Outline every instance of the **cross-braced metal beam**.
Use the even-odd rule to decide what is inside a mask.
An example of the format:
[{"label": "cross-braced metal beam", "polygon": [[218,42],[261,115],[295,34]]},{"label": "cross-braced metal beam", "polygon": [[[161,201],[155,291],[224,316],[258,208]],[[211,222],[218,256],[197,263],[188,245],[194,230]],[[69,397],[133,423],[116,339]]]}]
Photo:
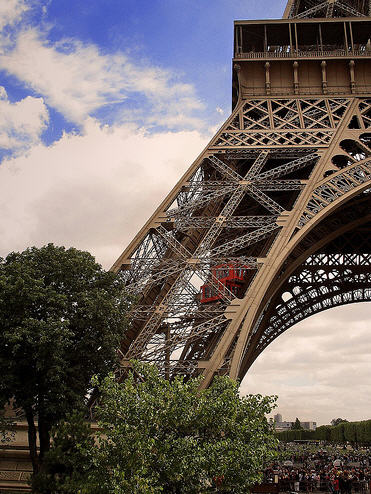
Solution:
[{"label": "cross-braced metal beam", "polygon": [[[177,373],[204,376],[203,386],[207,386],[217,373],[228,373],[233,377],[242,377],[258,354],[276,337],[296,322],[326,308],[350,302],[368,300],[370,295],[370,266],[369,223],[365,222],[370,210],[371,170],[371,95],[363,72],[368,62],[367,47],[355,28],[341,24],[346,46],[325,48],[325,39],[332,41],[326,30],[335,25],[331,20],[301,22],[301,18],[322,15],[365,16],[363,0],[352,5],[347,1],[290,0],[286,14],[299,20],[286,22],[284,30],[265,28],[254,22],[245,32],[243,24],[237,33],[238,66],[234,74],[234,91],[238,95],[233,113],[117,261],[112,269],[124,279],[128,290],[137,297],[130,316],[130,324],[120,349],[123,367],[127,368],[129,359],[136,358],[155,363],[168,379]],[[311,28],[317,29],[322,58],[317,60],[318,46],[307,45],[302,57],[299,44],[311,39]],[[336,86],[327,62],[338,70]],[[252,43],[242,37],[251,32],[257,33]],[[271,60],[280,57],[285,60],[280,64]],[[260,42],[259,56],[253,51]],[[251,53],[242,52],[250,46]],[[371,24],[368,16],[363,22]],[[288,86],[282,86],[286,77]]]}]

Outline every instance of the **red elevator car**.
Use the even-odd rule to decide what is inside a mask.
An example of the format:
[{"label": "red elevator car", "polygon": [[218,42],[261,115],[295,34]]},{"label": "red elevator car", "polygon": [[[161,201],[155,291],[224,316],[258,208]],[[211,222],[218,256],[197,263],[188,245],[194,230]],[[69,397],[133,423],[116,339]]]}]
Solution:
[{"label": "red elevator car", "polygon": [[233,264],[222,264],[212,268],[212,274],[213,284],[206,284],[201,286],[201,295],[200,302],[205,303],[214,302],[222,299],[227,289],[237,297],[241,293],[241,289],[246,275],[247,266],[237,266]]}]

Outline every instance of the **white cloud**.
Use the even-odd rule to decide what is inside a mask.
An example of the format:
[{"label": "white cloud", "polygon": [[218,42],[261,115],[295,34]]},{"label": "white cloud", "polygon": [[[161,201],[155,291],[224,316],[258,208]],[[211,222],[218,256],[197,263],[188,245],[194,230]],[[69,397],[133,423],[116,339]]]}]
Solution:
[{"label": "white cloud", "polygon": [[[204,138],[198,131],[168,132],[149,135],[133,126],[102,127],[92,118],[85,123],[83,135],[66,134],[49,148],[40,143],[32,148],[27,155],[5,161],[0,167],[0,257],[13,250],[22,250],[31,245],[42,245],[48,242],[90,250],[106,268],[110,267],[206,143]],[[241,386],[242,393],[279,394],[279,410],[287,420],[298,418],[327,423],[339,415],[352,420],[369,418],[371,387],[369,377],[371,369],[369,324],[371,304],[360,304],[322,313],[303,321],[273,342],[262,354],[252,367]]]},{"label": "white cloud", "polygon": [[192,85],[180,82],[168,71],[146,64],[135,64],[123,53],[109,55],[100,53],[96,45],[84,44],[76,40],[63,40],[53,44],[49,42],[34,28],[19,32],[14,47],[5,49],[0,56],[0,67],[16,77],[43,96],[48,104],[56,109],[71,121],[82,124],[87,116],[91,115],[100,108],[109,104],[114,106],[117,119],[122,108],[122,103],[129,98],[134,96],[141,106],[138,117],[146,124],[162,125],[168,128],[199,128],[204,124],[193,112],[203,109],[203,105],[196,96]]},{"label": "white cloud", "polygon": [[303,420],[312,420],[322,423],[330,423],[331,419],[339,416],[351,420],[371,419],[371,383],[369,378],[371,371],[370,353],[371,349],[371,341],[369,323],[371,312],[371,303],[363,303],[325,311],[301,322],[286,332],[268,346],[252,366],[242,383],[241,388],[242,393],[278,394],[278,410],[286,420],[295,420],[296,416]]},{"label": "white cloud", "polygon": [[148,135],[131,126],[101,127],[95,120],[91,119],[86,122],[84,135],[65,135],[50,148],[40,144],[33,147],[27,155],[4,161],[0,168],[0,232],[0,255],[4,257],[10,250],[22,250],[28,246],[44,244],[50,242],[90,250],[107,269],[114,261],[176,182],[205,144],[205,138],[196,131],[171,132]]},{"label": "white cloud", "polygon": [[[0,36],[0,68],[16,77],[42,97],[29,96],[15,103],[8,102],[5,91],[0,90],[0,146],[19,151],[31,146],[27,154],[7,160],[0,167],[0,255],[49,242],[90,250],[106,268],[112,264],[206,143],[199,129],[205,129],[205,122],[198,116],[203,107],[192,85],[183,83],[169,71],[144,62],[139,64],[123,53],[107,54],[100,52],[95,45],[82,43],[73,39],[52,43],[47,40],[48,33],[24,27],[10,38]],[[243,392],[256,392],[280,395],[279,410],[288,419],[300,418],[328,422],[335,416],[344,416],[349,419],[366,418],[371,404],[369,329],[365,326],[370,314],[370,308],[354,311],[350,306],[318,315],[303,322],[271,344],[253,366],[241,388]],[[38,140],[49,118],[45,103],[56,109],[68,119],[81,125],[82,135],[66,134],[51,146],[45,146]],[[8,0],[0,3],[0,28],[18,22],[27,8],[24,0]],[[105,106],[116,124],[103,127],[90,116]],[[127,122],[140,122],[145,126],[159,126],[170,129],[188,129],[149,135]],[[217,106],[215,114],[222,115],[224,110]]]},{"label": "white cloud", "polygon": [[0,148],[13,150],[15,152],[20,152],[26,149],[31,145],[35,144],[39,141],[42,131],[46,128],[48,121],[48,112],[42,98],[36,98],[29,96],[17,102],[12,103],[8,100],[6,92],[4,88],[0,85]]},{"label": "white cloud", "polygon": [[5,26],[13,24],[20,19],[22,15],[28,8],[26,5],[24,0],[3,0],[0,4],[0,30],[2,30]]}]

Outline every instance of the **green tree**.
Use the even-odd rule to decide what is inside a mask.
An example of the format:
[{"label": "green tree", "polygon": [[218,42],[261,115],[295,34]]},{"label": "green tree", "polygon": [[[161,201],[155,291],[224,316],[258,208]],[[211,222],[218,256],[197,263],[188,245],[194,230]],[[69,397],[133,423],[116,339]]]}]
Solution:
[{"label": "green tree", "polygon": [[[250,396],[240,397],[237,383],[226,377],[217,377],[209,389],[199,390],[200,379],[176,378],[170,382],[162,378],[155,367],[134,363],[134,370],[123,383],[118,383],[113,377],[105,379],[100,387],[100,404],[96,411],[101,432],[97,433],[96,444],[81,447],[82,453],[72,453],[80,459],[74,466],[80,473],[71,472],[70,478],[80,478],[80,489],[75,483],[72,490],[56,490],[52,474],[48,485],[54,487],[49,490],[39,491],[44,493],[121,494],[188,494],[203,493],[209,487],[221,486],[226,492],[245,493],[250,486],[260,480],[264,463],[274,458],[277,441],[265,415],[271,412],[275,397]],[[83,456],[88,459],[85,463],[80,461]],[[80,476],[84,464],[84,475]],[[67,436],[72,434],[65,430]]]},{"label": "green tree", "polygon": [[[58,247],[51,244],[41,248],[30,248],[21,253],[12,253],[0,261],[0,373],[2,377],[0,385],[0,406],[13,399],[15,407],[23,408],[28,424],[28,434],[29,446],[34,472],[39,470],[44,455],[50,446],[50,431],[53,425],[70,411],[83,406],[94,374],[101,376],[111,371],[117,360],[116,350],[125,330],[125,315],[128,303],[123,294],[122,282],[111,273],[105,272],[89,253],[70,248]],[[40,443],[39,454],[36,447],[37,435]]]},{"label": "green tree", "polygon": [[365,420],[367,421],[354,422],[342,421],[335,426],[326,425],[317,427],[316,431],[294,430],[290,430],[277,433],[278,440],[285,442],[290,442],[296,439],[307,439],[320,440],[335,443],[343,443],[347,441],[351,442],[357,445],[367,445],[371,444],[371,420]]},{"label": "green tree", "polygon": [[331,420],[331,424],[332,426],[336,426],[340,424],[341,423],[348,422],[348,420],[340,418],[335,418]]},{"label": "green tree", "polygon": [[328,425],[318,426],[314,434],[314,437],[319,440],[328,441],[330,441],[331,437],[331,426]]},{"label": "green tree", "polygon": [[303,430],[303,429],[301,425],[300,421],[297,417],[296,419],[292,426],[291,425],[291,430]]},{"label": "green tree", "polygon": [[346,442],[345,437],[344,428],[345,422],[342,422],[337,425],[332,427],[331,429],[331,433],[330,438],[331,442],[338,443],[338,444]]},{"label": "green tree", "polygon": [[59,422],[52,430],[52,436],[53,440],[51,449],[45,455],[42,471],[32,477],[32,491],[36,493],[69,493],[74,494],[78,493],[86,475],[94,468],[94,457],[91,455],[94,450],[94,431],[82,412],[73,412],[67,416],[66,419]]}]

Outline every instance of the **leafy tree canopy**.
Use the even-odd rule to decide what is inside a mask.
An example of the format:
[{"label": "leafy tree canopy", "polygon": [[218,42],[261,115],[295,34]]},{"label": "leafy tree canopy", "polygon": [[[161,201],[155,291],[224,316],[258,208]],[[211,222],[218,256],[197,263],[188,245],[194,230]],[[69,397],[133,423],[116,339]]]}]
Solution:
[{"label": "leafy tree canopy", "polygon": [[[23,409],[29,425],[29,441],[34,470],[38,470],[40,462],[50,443],[49,433],[52,425],[65,416],[70,410],[83,406],[93,375],[107,375],[116,363],[116,349],[125,330],[125,315],[128,303],[124,296],[122,283],[111,273],[105,272],[89,253],[80,251],[73,248],[67,249],[50,244],[41,248],[30,248],[21,253],[12,253],[0,261],[0,373],[2,377],[0,385],[0,406],[14,398],[14,405]],[[38,459],[36,452],[36,418],[40,443],[40,454]]]},{"label": "leafy tree canopy", "polygon": [[59,494],[57,493],[76,494],[81,492],[81,487],[84,483],[86,477],[94,467],[95,462],[94,455],[95,446],[94,431],[82,412],[74,411],[61,421],[53,428],[52,435],[53,440],[51,449],[47,452],[44,459],[42,471],[32,477],[32,492],[37,493],[42,493]]},{"label": "leafy tree canopy", "polygon": [[291,428],[293,430],[301,430],[303,429],[301,425],[300,421],[297,417]]},{"label": "leafy tree canopy", "polygon": [[341,423],[348,422],[348,420],[340,418],[335,418],[331,420],[331,425],[334,426],[339,425]]},{"label": "leafy tree canopy", "polygon": [[[69,431],[64,425],[63,438],[59,435],[49,455],[55,455],[62,443],[67,445],[59,455],[52,457],[48,473],[42,475],[38,492],[46,493],[117,494],[187,494],[204,493],[209,487],[221,486],[226,492],[245,493],[248,487],[260,480],[264,462],[269,461],[275,456],[276,440],[272,429],[265,417],[272,409],[276,398],[249,395],[241,398],[238,391],[238,383],[226,377],[217,377],[209,389],[199,391],[200,379],[183,380],[180,376],[170,382],[162,378],[154,367],[134,362],[134,370],[123,383],[116,382],[113,377],[106,378],[101,386],[101,403],[96,411],[101,430],[94,444],[75,435],[82,429],[71,423]],[[58,457],[76,458],[74,469],[69,465],[66,479],[65,461],[60,462],[58,471]],[[68,447],[66,437],[75,437]],[[63,486],[59,483],[62,475],[64,479]]]}]

